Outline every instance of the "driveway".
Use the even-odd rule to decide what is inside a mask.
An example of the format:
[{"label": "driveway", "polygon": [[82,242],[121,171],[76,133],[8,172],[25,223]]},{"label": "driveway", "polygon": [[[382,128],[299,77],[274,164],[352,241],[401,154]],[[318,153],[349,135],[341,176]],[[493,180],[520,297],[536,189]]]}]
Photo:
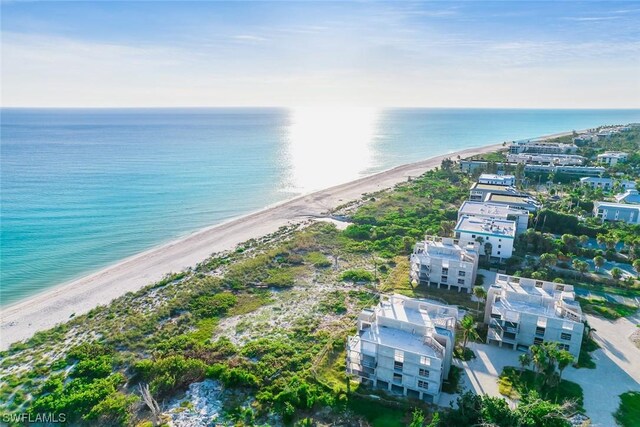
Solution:
[{"label": "driveway", "polygon": [[[464,390],[470,390],[478,394],[487,394],[491,396],[505,397],[499,394],[498,387],[498,378],[504,367],[509,366],[519,366],[518,357],[521,352],[486,344],[472,342],[468,345],[474,352],[477,357],[467,362],[462,362],[458,360],[454,360],[454,364],[464,370],[461,380],[461,385]],[[439,405],[444,406],[449,406],[449,402],[455,402],[457,395],[450,395],[443,392],[439,401]]]},{"label": "driveway", "polygon": [[[570,367],[565,370],[563,378],[581,385],[584,395],[584,405],[594,427],[608,427],[616,425],[612,414],[619,406],[619,395],[630,390],[640,391],[640,351],[628,338],[637,328],[640,318],[620,319],[614,322],[592,316],[587,316],[590,325],[596,330],[593,334],[601,349],[594,351],[592,355],[596,363],[596,369],[577,369]],[[473,391],[478,394],[486,394],[497,397],[503,397],[498,390],[498,377],[505,366],[519,366],[518,357],[522,352],[479,343],[470,343],[470,346],[478,357],[468,362],[455,361],[455,364],[465,370],[460,382],[464,389]],[[455,402],[457,396],[443,393],[438,404],[448,406],[450,402]]]},{"label": "driveway", "polygon": [[629,336],[637,330],[637,319],[631,319],[624,318],[613,321],[587,315],[588,322],[595,330],[593,334],[594,340],[602,347],[591,354],[596,364],[596,369],[576,369],[572,367],[567,368],[563,376],[566,379],[582,385],[584,396],[584,405],[594,427],[606,427],[616,425],[612,413],[616,411],[620,402],[619,395],[630,390],[640,391],[640,350],[629,340]]}]

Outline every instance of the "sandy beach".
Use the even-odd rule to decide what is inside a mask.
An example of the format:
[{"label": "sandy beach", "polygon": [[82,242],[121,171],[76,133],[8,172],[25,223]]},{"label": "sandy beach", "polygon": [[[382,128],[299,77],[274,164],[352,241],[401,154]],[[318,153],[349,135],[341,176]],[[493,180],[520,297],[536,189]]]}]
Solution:
[{"label": "sandy beach", "polygon": [[281,226],[307,220],[311,217],[317,217],[337,206],[359,198],[364,194],[388,188],[440,165],[443,158],[466,157],[499,149],[503,144],[495,144],[477,148],[468,149],[397,167],[343,184],[298,197],[224,223],[203,229],[183,238],[133,256],[102,270],[66,284],[55,287],[3,309],[0,318],[0,348],[4,350],[12,343],[26,339],[38,331],[47,329],[67,320],[73,315],[80,315],[99,305],[103,305],[128,292],[135,291],[160,279],[167,273],[176,272],[195,265],[216,252],[232,249],[241,242],[276,231]]}]

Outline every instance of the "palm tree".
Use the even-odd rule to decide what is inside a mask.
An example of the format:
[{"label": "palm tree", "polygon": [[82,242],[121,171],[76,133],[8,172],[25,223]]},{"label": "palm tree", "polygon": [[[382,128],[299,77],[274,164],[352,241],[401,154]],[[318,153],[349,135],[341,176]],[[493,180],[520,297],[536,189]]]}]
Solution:
[{"label": "palm tree", "polygon": [[476,325],[474,320],[472,316],[467,314],[463,318],[460,322],[460,327],[463,333],[463,347],[466,347],[470,337],[474,338],[478,336],[476,329]]},{"label": "palm tree", "polygon": [[604,265],[605,261],[605,260],[602,256],[598,255],[593,258],[593,261],[597,271],[599,271],[602,266]]},{"label": "palm tree", "polygon": [[600,246],[604,246],[606,242],[606,236],[602,234],[598,234],[596,240],[598,245]]},{"label": "palm tree", "polygon": [[489,261],[492,253],[492,245],[490,242],[486,242],[484,245],[484,249],[486,257],[487,257],[487,261]]},{"label": "palm tree", "polygon": [[558,365],[559,374],[558,381],[558,385],[560,384],[562,375],[564,369],[574,362],[574,358],[572,354],[565,350],[561,350],[557,353],[556,357]]},{"label": "palm tree", "polygon": [[543,268],[547,268],[545,267],[550,266],[556,265],[557,261],[557,257],[555,254],[549,253],[545,253],[540,256],[540,263]]},{"label": "palm tree", "polygon": [[473,289],[473,293],[476,298],[478,299],[477,304],[477,311],[479,311],[479,303],[481,300],[484,301],[487,295],[487,293],[483,286],[475,286]]},{"label": "palm tree", "polygon": [[519,363],[523,371],[532,363],[532,359],[530,354],[528,353],[523,353],[518,357]]},{"label": "palm tree", "polygon": [[531,352],[531,359],[536,371],[536,377],[543,371],[547,364],[548,360],[547,353],[543,347],[538,345],[534,345],[530,348]]},{"label": "palm tree", "polygon": [[622,277],[623,273],[623,271],[619,268],[617,267],[613,267],[615,268],[611,269],[610,273],[613,279],[617,281]]},{"label": "palm tree", "polygon": [[588,264],[584,261],[577,259],[575,259],[572,264],[573,264],[574,269],[578,270],[584,277],[584,275],[588,269]]}]

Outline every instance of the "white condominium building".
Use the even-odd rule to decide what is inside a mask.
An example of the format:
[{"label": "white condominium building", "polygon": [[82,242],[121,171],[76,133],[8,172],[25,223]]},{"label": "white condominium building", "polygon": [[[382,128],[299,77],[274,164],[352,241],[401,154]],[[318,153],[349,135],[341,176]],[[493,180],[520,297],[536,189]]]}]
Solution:
[{"label": "white condominium building", "polygon": [[613,188],[614,182],[612,178],[594,177],[581,177],[580,180],[580,186],[586,186],[590,187],[594,189],[601,189],[605,191],[609,191]]},{"label": "white condominium building", "polygon": [[516,235],[526,232],[528,227],[529,215],[529,211],[522,209],[516,209],[504,204],[472,201],[464,201],[458,211],[458,220],[463,216],[492,219],[512,220],[516,222]]},{"label": "white condominium building", "polygon": [[401,295],[381,296],[381,301],[375,308],[363,310],[358,318],[357,335],[348,338],[346,346],[347,354],[346,359],[347,373],[356,375],[362,383],[428,402],[438,402],[443,380],[448,377],[455,340],[455,328],[458,316],[457,307],[439,304],[428,300],[413,299]]},{"label": "white condominium building", "polygon": [[514,186],[516,183],[515,176],[513,175],[484,174],[481,174],[478,179],[478,183],[485,184],[492,184],[510,186]]},{"label": "white condominium building", "polygon": [[488,290],[484,321],[489,325],[487,342],[515,349],[526,349],[532,345],[548,341],[557,342],[560,348],[568,351],[578,360],[584,328],[582,312],[571,285],[498,274],[495,283]]},{"label": "white condominium building", "polygon": [[411,263],[410,279],[413,283],[440,287],[445,287],[450,290],[470,292],[475,283],[480,246],[478,242],[468,242],[462,245],[458,240],[426,235],[424,242],[418,242],[410,259]]},{"label": "white condominium building", "polygon": [[628,153],[624,152],[605,152],[605,153],[597,155],[597,158],[599,162],[605,163],[610,166],[614,166],[618,163],[622,163],[626,161],[628,157]]},{"label": "white condominium building", "polygon": [[460,218],[454,230],[456,237],[464,244],[472,242],[480,242],[480,254],[486,255],[487,244],[490,244],[491,250],[490,257],[495,260],[501,261],[512,256],[515,237],[516,225],[515,221],[509,220],[492,219],[471,217],[465,215]]}]

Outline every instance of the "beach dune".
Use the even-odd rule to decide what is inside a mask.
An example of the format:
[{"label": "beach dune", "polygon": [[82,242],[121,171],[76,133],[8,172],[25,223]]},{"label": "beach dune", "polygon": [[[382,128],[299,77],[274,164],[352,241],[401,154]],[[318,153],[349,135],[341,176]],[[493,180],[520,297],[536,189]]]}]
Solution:
[{"label": "beach dune", "polygon": [[497,144],[456,152],[401,166],[343,184],[298,197],[290,200],[221,224],[203,229],[188,236],[128,258],[116,264],[67,284],[61,285],[4,308],[0,317],[0,347],[3,351],[15,342],[27,339],[38,331],[45,330],[67,320],[73,315],[81,315],[101,304],[107,304],[114,299],[131,291],[136,291],[160,279],[168,273],[181,271],[207,258],[213,253],[231,249],[243,241],[271,233],[284,225],[301,222],[313,217],[321,216],[329,210],[347,202],[359,198],[364,194],[392,187],[396,184],[417,176],[439,165],[444,158],[466,157],[496,150],[503,145]]}]

